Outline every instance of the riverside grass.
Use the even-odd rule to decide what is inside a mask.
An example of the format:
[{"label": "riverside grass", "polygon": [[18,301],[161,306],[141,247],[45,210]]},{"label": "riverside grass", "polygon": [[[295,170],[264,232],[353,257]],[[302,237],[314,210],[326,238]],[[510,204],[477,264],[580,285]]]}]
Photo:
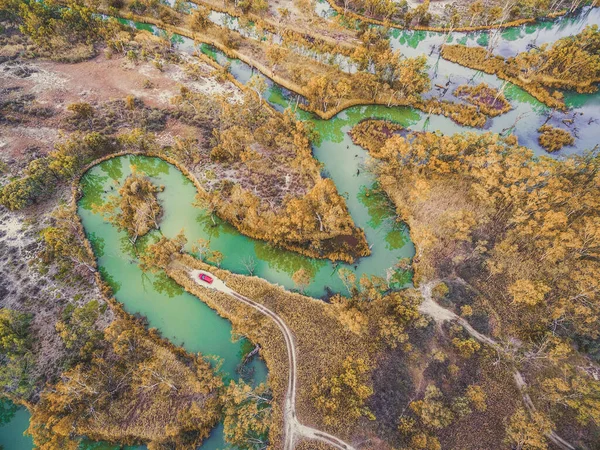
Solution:
[{"label": "riverside grass", "polygon": [[216,268],[188,254],[177,254],[165,271],[175,281],[231,322],[235,330],[261,346],[260,354],[265,361],[269,370],[269,385],[273,392],[273,425],[269,439],[274,443],[281,439],[282,408],[287,384],[288,358],[282,335],[276,325],[268,318],[230,296],[201,286],[192,280],[189,273],[193,269],[210,271],[234,290],[258,303],[263,304],[281,317],[293,332],[298,350],[298,378],[297,409],[300,420],[304,423],[318,426],[328,432],[337,434],[346,439],[350,437],[350,428],[341,424],[324,425],[324,415],[315,405],[312,390],[322,377],[326,377],[336,372],[348,356],[371,360],[379,349],[377,344],[351,331],[339,321],[336,308],[328,303],[285,290],[258,277],[237,275],[226,270]]}]

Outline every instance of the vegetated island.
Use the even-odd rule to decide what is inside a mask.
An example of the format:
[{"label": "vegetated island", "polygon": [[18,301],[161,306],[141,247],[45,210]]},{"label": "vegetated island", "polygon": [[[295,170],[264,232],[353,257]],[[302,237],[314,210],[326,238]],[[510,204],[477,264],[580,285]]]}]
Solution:
[{"label": "vegetated island", "polygon": [[126,178],[117,195],[112,197],[102,205],[96,208],[100,213],[104,213],[108,220],[120,230],[126,230],[132,244],[136,243],[137,239],[144,236],[152,229],[159,229],[159,223],[163,210],[157,198],[157,194],[162,191],[165,187],[155,185],[147,176],[135,172]]}]

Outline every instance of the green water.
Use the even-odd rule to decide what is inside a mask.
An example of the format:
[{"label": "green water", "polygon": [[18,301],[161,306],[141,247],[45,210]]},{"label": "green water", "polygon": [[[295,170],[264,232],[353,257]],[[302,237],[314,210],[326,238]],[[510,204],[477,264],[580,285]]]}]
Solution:
[{"label": "green water", "polygon": [[[232,342],[231,327],[228,321],[220,317],[205,304],[186,292],[162,272],[158,274],[143,273],[138,266],[135,251],[124,231],[120,232],[99,215],[92,212],[93,205],[99,205],[110,195],[115,193],[119,185],[131,172],[133,165],[139,171],[147,174],[157,184],[166,186],[165,191],[159,194],[159,199],[164,209],[164,217],[161,223],[161,231],[171,238],[183,228],[187,231],[206,224],[206,215],[191,206],[196,192],[194,185],[173,166],[157,158],[128,156],[108,160],[92,168],[82,178],[83,195],[78,205],[78,212],[98,260],[98,264],[104,280],[113,288],[116,299],[120,301],[131,314],[139,313],[147,318],[150,326],[159,329],[164,337],[191,352],[200,352],[206,356],[212,355],[221,359],[221,369],[226,377],[234,377],[236,367],[242,355],[243,340]],[[266,370],[263,364],[255,363],[254,368],[257,381],[265,381]],[[197,239],[190,233],[190,241]],[[145,240],[153,238],[150,234]]]},{"label": "green water", "polygon": [[17,407],[9,401],[0,399],[0,408],[1,412],[0,419],[0,444],[6,450],[23,450],[30,449],[34,446],[31,437],[22,435],[29,426],[29,413],[25,408]]}]

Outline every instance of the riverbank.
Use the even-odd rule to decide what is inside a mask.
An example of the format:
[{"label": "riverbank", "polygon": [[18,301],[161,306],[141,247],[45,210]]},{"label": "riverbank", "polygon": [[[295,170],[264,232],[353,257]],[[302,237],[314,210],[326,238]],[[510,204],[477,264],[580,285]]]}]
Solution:
[{"label": "riverbank", "polygon": [[[298,294],[291,293],[260,278],[237,275],[204,263],[186,254],[177,256],[166,270],[167,274],[188,291],[197,296],[233,323],[235,328],[261,346],[261,354],[269,367],[271,376],[270,383],[274,393],[274,407],[275,423],[282,423],[288,372],[288,356],[283,339],[276,325],[267,317],[226,294],[202,287],[191,280],[189,274],[192,269],[209,271],[237,292],[270,309],[278,315],[292,331],[298,352],[297,370],[297,382],[298,388],[296,404],[299,421],[351,440],[352,431],[339,426],[328,426],[321,411],[316,407],[313,391],[320,379],[336,372],[347,357],[370,359],[376,349],[373,342],[366,342],[339,322],[334,307],[327,303]],[[281,427],[273,427],[271,434],[271,442],[281,442]]]},{"label": "riverbank", "polygon": [[550,87],[578,90],[589,90],[594,84],[599,83],[600,79],[591,79],[586,82],[575,82],[546,76],[536,77],[536,79],[528,79],[526,75],[521,74],[517,75],[517,70],[510,66],[510,62],[499,56],[491,55],[487,49],[462,46],[458,45],[443,45],[440,53],[443,58],[466,67],[494,75],[515,85],[520,87],[542,103],[551,108],[566,111],[567,107],[562,99],[562,95],[554,95],[559,91],[550,92]]},{"label": "riverbank", "polygon": [[467,32],[492,30],[513,28],[528,24],[533,24],[562,17],[576,11],[569,11],[565,9],[553,12],[544,17],[532,18],[525,18],[510,20],[501,23],[485,25],[469,26],[458,26],[450,25],[445,27],[422,25],[401,25],[390,20],[381,20],[363,15],[337,5],[336,0],[326,0],[330,7],[343,16],[355,21],[368,23],[375,25],[393,28],[401,30],[427,31],[444,33],[459,32]]},{"label": "riverbank", "polygon": [[[331,77],[331,68],[312,59],[298,54],[294,54],[299,71],[294,71],[297,78],[309,67],[320,70],[311,75],[306,83],[301,84],[288,77],[283,77],[267,66],[265,51],[262,43],[245,40],[244,44],[252,47],[253,55],[247,54],[223,42],[219,37],[211,36],[203,32],[195,32],[183,27],[169,24],[150,16],[144,16],[123,12],[120,17],[135,22],[149,24],[171,33],[186,37],[200,43],[212,46],[228,57],[239,60],[248,65],[252,70],[256,70],[275,83],[309,101],[305,103],[298,102],[298,107],[312,113],[325,120],[330,119],[344,110],[353,106],[377,104],[387,106],[411,106],[420,107],[420,100],[418,95],[405,96],[401,98],[387,86],[367,76],[368,80],[363,79],[359,84],[354,75],[337,70],[336,81],[343,80],[351,91],[360,88],[367,88],[377,93],[373,96],[367,97],[342,98],[328,104],[327,108],[320,108],[315,105],[316,101],[309,100],[314,96],[307,86],[310,81],[324,76]],[[236,33],[224,27],[220,29],[230,33]],[[105,14],[109,14],[113,11],[99,9]],[[257,56],[260,51],[261,57]],[[333,86],[329,88],[335,90]],[[367,83],[373,86],[365,85]]]}]

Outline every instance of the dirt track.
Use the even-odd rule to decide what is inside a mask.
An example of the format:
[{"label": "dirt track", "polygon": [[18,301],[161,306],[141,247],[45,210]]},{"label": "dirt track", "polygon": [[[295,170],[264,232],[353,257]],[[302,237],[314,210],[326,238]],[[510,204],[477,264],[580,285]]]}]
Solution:
[{"label": "dirt track", "polygon": [[[334,436],[319,430],[301,424],[296,415],[296,393],[297,367],[296,346],[292,332],[278,315],[266,307],[236,292],[213,274],[205,271],[191,270],[190,277],[201,286],[219,291],[229,295],[243,303],[255,309],[275,322],[284,337],[288,358],[289,374],[287,391],[285,396],[284,415],[284,442],[283,449],[288,450],[293,450],[297,442],[302,439],[311,439],[321,441],[341,450],[355,450],[355,448]],[[213,282],[210,284],[203,282],[199,279],[199,274],[206,274],[213,278]]]},{"label": "dirt track", "polygon": [[[495,349],[500,353],[505,353],[505,349],[497,342],[491,338],[477,331],[463,318],[451,311],[441,306],[434,301],[432,295],[432,288],[442,280],[435,280],[430,282],[422,284],[419,289],[423,298],[423,301],[419,308],[420,312],[431,316],[436,322],[441,323],[449,320],[458,322],[471,336],[480,342],[490,346]],[[535,412],[536,408],[530,396],[527,392],[527,384],[520,371],[514,368],[514,376],[515,382],[521,393],[524,404],[531,413]],[[545,436],[557,446],[564,450],[575,450],[574,446],[553,431],[551,431]]]}]

